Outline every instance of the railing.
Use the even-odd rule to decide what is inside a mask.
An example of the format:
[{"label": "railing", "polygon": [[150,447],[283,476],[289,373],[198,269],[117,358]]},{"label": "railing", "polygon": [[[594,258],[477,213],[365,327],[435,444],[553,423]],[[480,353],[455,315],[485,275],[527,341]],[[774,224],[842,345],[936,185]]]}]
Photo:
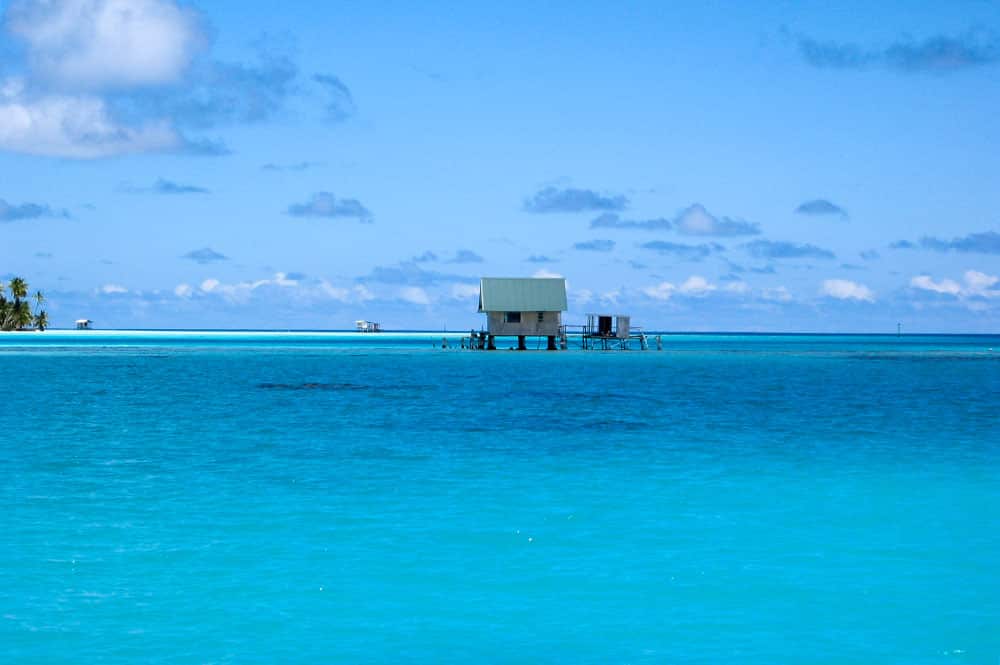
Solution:
[{"label": "railing", "polygon": [[[560,335],[575,334],[583,335],[589,337],[605,337],[610,339],[617,337],[617,328],[612,328],[610,332],[602,333],[596,327],[585,324],[566,324],[560,326]],[[629,326],[629,337],[640,337],[643,333],[643,329],[639,326]]]}]

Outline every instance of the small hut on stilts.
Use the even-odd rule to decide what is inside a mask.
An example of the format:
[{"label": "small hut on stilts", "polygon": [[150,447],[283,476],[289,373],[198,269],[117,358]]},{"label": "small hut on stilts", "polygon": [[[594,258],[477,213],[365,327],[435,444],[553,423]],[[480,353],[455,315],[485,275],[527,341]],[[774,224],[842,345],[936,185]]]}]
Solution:
[{"label": "small hut on stilts", "polygon": [[479,312],[487,314],[487,325],[485,349],[496,350],[496,337],[517,337],[517,350],[526,350],[528,337],[545,337],[547,342],[546,349],[557,350],[556,339],[561,333],[562,313],[568,309],[565,278],[482,278],[480,286]]}]

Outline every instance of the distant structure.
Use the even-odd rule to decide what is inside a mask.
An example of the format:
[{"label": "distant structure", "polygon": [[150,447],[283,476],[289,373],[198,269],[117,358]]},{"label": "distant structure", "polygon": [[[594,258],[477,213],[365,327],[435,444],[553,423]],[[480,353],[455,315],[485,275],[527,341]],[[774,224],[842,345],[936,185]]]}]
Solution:
[{"label": "distant structure", "polygon": [[583,348],[598,348],[609,349],[612,342],[616,343],[620,346],[624,345],[626,349],[631,335],[630,316],[619,314],[615,315],[589,313],[587,317],[587,323],[584,327],[582,340]]},{"label": "distant structure", "polygon": [[75,326],[77,330],[88,330],[92,329],[92,321],[88,319],[79,319],[75,321]]},{"label": "distant structure", "polygon": [[485,345],[487,349],[495,349],[495,338],[501,336],[517,336],[519,350],[526,350],[526,336],[546,337],[548,350],[556,350],[556,337],[562,334],[562,313],[568,309],[565,278],[481,278],[478,312],[487,314],[487,334]]},{"label": "distant structure", "polygon": [[379,323],[365,320],[358,320],[355,322],[356,326],[357,332],[370,333],[374,333],[381,332],[381,328]]}]

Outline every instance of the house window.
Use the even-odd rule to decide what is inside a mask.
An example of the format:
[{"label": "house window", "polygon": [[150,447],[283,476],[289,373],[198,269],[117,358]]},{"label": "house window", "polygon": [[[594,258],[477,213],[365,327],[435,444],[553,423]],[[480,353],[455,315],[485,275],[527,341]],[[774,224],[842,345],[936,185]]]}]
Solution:
[{"label": "house window", "polygon": [[544,321],[544,312],[538,312],[537,315],[537,322],[539,323],[543,323]]},{"label": "house window", "polygon": [[521,323],[521,312],[506,312],[504,319],[505,323]]}]

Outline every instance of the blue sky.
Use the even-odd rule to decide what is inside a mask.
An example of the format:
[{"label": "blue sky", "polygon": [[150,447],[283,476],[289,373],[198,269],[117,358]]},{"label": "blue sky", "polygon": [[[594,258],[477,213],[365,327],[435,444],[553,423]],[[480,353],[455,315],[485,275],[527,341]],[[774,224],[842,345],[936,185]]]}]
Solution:
[{"label": "blue sky", "polygon": [[490,7],[437,3],[175,2],[171,0],[21,0],[4,3],[0,42],[0,279],[19,274],[47,293],[54,326],[89,316],[101,327],[221,327],[344,328],[365,317],[392,328],[478,328],[475,294],[479,276],[564,275],[570,286],[570,322],[590,311],[629,312],[640,326],[672,330],[863,331],[997,331],[1000,293],[1000,7],[995,3],[615,3],[509,4]]}]

